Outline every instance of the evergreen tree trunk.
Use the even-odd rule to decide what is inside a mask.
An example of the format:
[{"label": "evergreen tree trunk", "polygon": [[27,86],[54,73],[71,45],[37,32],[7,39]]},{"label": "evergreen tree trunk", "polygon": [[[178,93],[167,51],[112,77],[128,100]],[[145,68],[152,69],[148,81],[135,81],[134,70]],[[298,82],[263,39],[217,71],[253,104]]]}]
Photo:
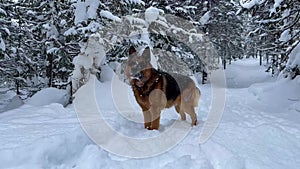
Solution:
[{"label": "evergreen tree trunk", "polygon": [[226,59],[224,54],[223,59],[223,65],[225,71],[226,68]]},{"label": "evergreen tree trunk", "polygon": [[203,69],[202,74],[202,84],[206,84],[205,83],[207,79],[207,74]]},{"label": "evergreen tree trunk", "polygon": [[272,55],[272,75],[276,74],[275,73],[275,57],[276,56]]},{"label": "evergreen tree trunk", "polygon": [[51,87],[52,87],[53,75],[53,55],[51,54],[47,54],[47,60],[48,62],[46,71],[46,75],[49,80],[48,82],[48,86]]},{"label": "evergreen tree trunk", "polygon": [[16,82],[16,94],[19,95],[20,95],[20,87],[19,80],[16,80],[15,84]]},{"label": "evergreen tree trunk", "polygon": [[260,51],[259,53],[259,57],[260,61],[259,59],[260,66],[262,66],[262,55]]}]

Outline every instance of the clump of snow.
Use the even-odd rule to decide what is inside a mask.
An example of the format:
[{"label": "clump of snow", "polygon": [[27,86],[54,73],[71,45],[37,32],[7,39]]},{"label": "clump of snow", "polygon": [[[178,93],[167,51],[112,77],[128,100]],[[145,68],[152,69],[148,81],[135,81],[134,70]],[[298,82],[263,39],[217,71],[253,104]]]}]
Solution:
[{"label": "clump of snow", "polygon": [[84,1],[78,1],[74,4],[75,8],[75,18],[74,23],[76,24],[80,23],[89,19],[93,19],[97,17],[97,10],[100,4],[99,0],[88,0]]},{"label": "clump of snow", "polygon": [[[83,66],[87,69],[93,68],[93,66],[97,68],[97,66],[98,68],[103,60],[104,60],[105,56],[105,52],[104,48],[102,44],[103,43],[101,38],[100,34],[96,33],[96,34],[91,35],[91,37],[89,38],[87,43],[86,46],[81,49],[81,53],[82,51],[86,57],[87,56],[89,59],[90,60],[94,61],[90,63],[94,63],[93,64],[85,65]],[[76,63],[79,64],[80,64],[80,61]]]},{"label": "clump of snow", "polygon": [[88,26],[79,28],[77,30],[78,32],[82,32],[83,33],[87,31],[90,31],[94,33],[98,31],[101,26],[100,24],[94,21],[92,21]]},{"label": "clump of snow", "polygon": [[64,36],[76,35],[77,33],[76,28],[75,27],[71,27],[71,28],[66,31],[65,30]]},{"label": "clump of snow", "polygon": [[6,16],[7,15],[6,11],[1,8],[0,9],[0,14],[2,14]]},{"label": "clump of snow", "polygon": [[279,39],[280,41],[285,42],[289,41],[291,38],[290,29],[286,29],[288,30],[283,31]]},{"label": "clump of snow", "polygon": [[59,35],[59,33],[55,25],[54,24],[50,24],[48,23],[46,24],[41,25],[46,29],[44,30],[47,30],[46,36],[48,36],[46,37],[50,39],[52,38],[57,39],[57,38]]},{"label": "clump of snow", "polygon": [[100,1],[98,0],[85,0],[86,5],[87,9],[87,18],[92,19],[96,18],[97,16],[97,10],[100,4]]},{"label": "clump of snow", "polygon": [[144,6],[145,4],[145,2],[141,0],[126,0],[124,1],[128,4],[139,4]]},{"label": "clump of snow", "polygon": [[7,35],[11,35],[10,30],[7,28],[3,27],[0,29],[4,30],[4,31]]},{"label": "clump of snow", "polygon": [[203,25],[207,24],[210,18],[210,11],[206,12],[200,19],[200,23]]},{"label": "clump of snow", "polygon": [[157,20],[159,18],[160,14],[160,13],[164,13],[164,11],[160,9],[154,7],[150,7],[146,9],[145,14],[145,20],[149,23],[150,23]]},{"label": "clump of snow", "polygon": [[151,52],[151,57],[150,55],[151,59],[150,61],[152,62],[150,62],[153,67],[153,68],[158,69],[158,65],[157,58],[156,59],[154,55],[151,51],[150,54]]},{"label": "clump of snow", "polygon": [[121,22],[121,19],[118,17],[114,15],[109,11],[105,10],[101,10],[100,15],[103,17],[110,19],[114,21]]},{"label": "clump of snow", "polygon": [[283,11],[282,17],[284,18],[289,16],[291,11],[289,10],[291,9],[287,9]]},{"label": "clump of snow", "polygon": [[36,12],[31,10],[29,10],[25,13],[28,15],[36,15]]},{"label": "clump of snow", "polygon": [[101,65],[100,80],[102,82],[111,81],[113,76],[114,76],[114,72],[112,68],[107,64],[106,64],[102,66]]},{"label": "clump of snow", "polygon": [[106,54],[104,49],[103,42],[101,38],[100,34],[96,33],[96,34],[91,35],[87,42],[81,48],[81,53],[73,59],[73,63],[75,67],[72,73],[72,82],[73,92],[75,93],[76,90],[86,83],[89,79],[91,74],[95,74],[99,72],[100,65],[102,65],[105,59]]},{"label": "clump of snow", "polygon": [[[76,65],[80,66],[78,67],[83,67],[85,69],[89,69],[93,67],[93,57],[87,57],[84,53],[80,53],[74,60]],[[75,69],[77,69],[76,66]]]},{"label": "clump of snow", "polygon": [[60,25],[65,26],[67,23],[68,22],[64,19],[63,18],[60,22]]},{"label": "clump of snow", "polygon": [[244,8],[250,9],[251,8],[256,5],[258,5],[263,3],[267,0],[240,0],[240,5]]},{"label": "clump of snow", "polygon": [[52,103],[58,103],[64,106],[68,104],[69,100],[68,95],[66,90],[63,90],[55,88],[45,88],[47,89],[43,89],[32,96],[26,103],[28,105],[41,106],[48,105]]},{"label": "clump of snow", "polygon": [[298,43],[298,45],[294,48],[292,52],[290,53],[289,58],[287,65],[288,66],[293,68],[298,66],[299,68],[300,66],[300,43]]},{"label": "clump of snow", "polygon": [[46,51],[47,53],[48,54],[52,54],[58,51],[59,49],[60,48],[52,47],[54,48],[50,48]]},{"label": "clump of snow", "polygon": [[185,13],[187,12],[187,10],[181,7],[175,7],[175,10]]},{"label": "clump of snow", "polygon": [[201,41],[203,41],[203,34],[199,33],[189,33],[189,43],[193,43]]},{"label": "clump of snow", "polygon": [[270,12],[271,14],[276,12],[276,10],[280,5],[283,1],[284,0],[274,0],[274,3],[273,8],[270,9]]},{"label": "clump of snow", "polygon": [[75,16],[74,23],[77,24],[81,22],[86,20],[87,19],[86,12],[86,7],[85,2],[81,1],[76,1],[78,2],[74,5],[75,7]]},{"label": "clump of snow", "polygon": [[134,17],[130,15],[123,17],[131,24],[136,24],[145,25],[145,20],[135,17]]},{"label": "clump of snow", "polygon": [[4,41],[1,36],[1,32],[0,35],[0,49],[3,51],[7,50],[6,49],[6,47]]}]

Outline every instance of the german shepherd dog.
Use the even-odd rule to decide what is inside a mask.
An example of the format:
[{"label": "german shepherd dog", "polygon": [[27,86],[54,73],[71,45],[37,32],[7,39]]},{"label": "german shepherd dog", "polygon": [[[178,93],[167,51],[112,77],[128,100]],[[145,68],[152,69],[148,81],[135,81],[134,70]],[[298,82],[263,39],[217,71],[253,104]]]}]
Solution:
[{"label": "german shepherd dog", "polygon": [[200,96],[200,90],[196,86],[193,80],[186,76],[178,74],[171,74],[158,70],[154,69],[150,62],[151,58],[150,55],[150,51],[149,47],[145,48],[142,55],[140,57],[133,46],[131,46],[129,50],[129,56],[125,72],[126,75],[129,80],[137,102],[142,109],[144,117],[144,127],[149,130],[158,130],[160,123],[160,117],[161,111],[165,108],[169,108],[175,106],[176,111],[180,114],[182,120],[186,120],[186,116],[185,113],[189,114],[192,122],[192,126],[197,124],[197,117],[194,109],[198,104]]}]

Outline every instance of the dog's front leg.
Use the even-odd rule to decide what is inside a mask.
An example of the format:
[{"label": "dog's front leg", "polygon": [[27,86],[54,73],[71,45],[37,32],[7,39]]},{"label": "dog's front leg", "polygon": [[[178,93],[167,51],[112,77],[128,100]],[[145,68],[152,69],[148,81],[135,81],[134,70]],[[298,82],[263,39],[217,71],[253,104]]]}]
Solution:
[{"label": "dog's front leg", "polygon": [[146,129],[150,129],[151,128],[151,124],[152,120],[151,113],[148,109],[147,111],[143,111],[144,121],[144,126]]},{"label": "dog's front leg", "polygon": [[155,107],[157,106],[152,105],[150,109],[152,121],[150,130],[158,130],[160,125],[160,115],[161,111],[160,107]]},{"label": "dog's front leg", "polygon": [[156,89],[151,92],[149,97],[150,105],[151,119],[152,117],[151,129],[153,129],[158,130],[160,125],[160,116],[161,112],[165,107],[167,100],[163,91],[159,89]]}]

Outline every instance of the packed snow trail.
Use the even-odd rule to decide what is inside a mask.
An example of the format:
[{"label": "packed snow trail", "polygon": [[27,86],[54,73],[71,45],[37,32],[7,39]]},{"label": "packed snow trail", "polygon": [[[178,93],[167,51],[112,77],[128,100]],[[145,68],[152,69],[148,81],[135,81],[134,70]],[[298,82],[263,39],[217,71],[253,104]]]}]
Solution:
[{"label": "packed snow trail", "polygon": [[[227,74],[229,87],[226,91],[226,105],[222,120],[214,134],[205,144],[199,144],[199,137],[211,103],[211,89],[209,84],[199,86],[202,94],[198,111],[199,126],[193,127],[186,137],[177,145],[170,150],[160,155],[150,158],[134,159],[117,156],[102,149],[93,142],[82,129],[73,106],[65,108],[57,103],[44,106],[25,105],[17,109],[5,112],[0,114],[0,169],[23,169],[27,168],[38,169],[44,168],[55,169],[70,169],[123,168],[127,169],[138,168],[168,168],[235,169],[280,169],[284,168],[297,169],[300,165],[300,122],[300,81],[299,77],[292,81],[285,79],[274,82],[270,76],[263,73],[265,69],[254,65],[258,65],[257,61],[251,60],[242,60],[234,63],[228,67]],[[158,135],[172,125],[175,120],[179,120],[179,116],[173,108],[165,110],[161,118],[162,128],[158,131],[150,131],[143,129],[143,124],[129,121],[117,112],[111,95],[111,82],[96,83],[97,100],[101,100],[100,106],[104,117],[108,124],[117,131],[129,137],[143,138],[152,137]],[[125,116],[129,116],[133,119],[139,119],[143,116],[138,112],[125,112]],[[128,96],[134,106],[138,107],[128,85]],[[232,75],[237,69],[241,73],[237,75]],[[182,125],[190,125],[189,120]],[[243,77],[248,76],[251,70],[251,78]],[[111,142],[118,142],[118,140],[111,140]]]}]

